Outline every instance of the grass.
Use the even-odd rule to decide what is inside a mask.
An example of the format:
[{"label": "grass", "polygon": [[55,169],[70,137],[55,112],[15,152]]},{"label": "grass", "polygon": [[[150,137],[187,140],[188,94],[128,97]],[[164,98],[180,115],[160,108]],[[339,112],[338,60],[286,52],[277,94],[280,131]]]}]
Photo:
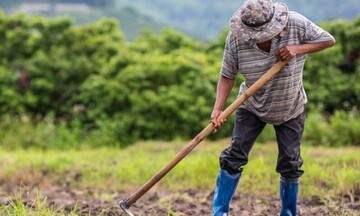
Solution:
[{"label": "grass", "polygon": [[22,197],[23,197],[23,193],[24,192],[20,191],[19,192],[15,194],[15,199],[9,199],[9,205],[6,205],[0,206],[0,215],[15,216],[30,216],[34,215],[39,216],[51,216],[55,215],[60,216],[73,216],[77,215],[76,213],[76,209],[70,212],[64,212],[64,210],[55,209],[53,208],[49,208],[46,204],[46,198],[41,198],[41,195],[38,194],[37,198],[30,201],[24,201]]},{"label": "grass", "polygon": [[[136,189],[148,180],[165,165],[185,146],[186,142],[176,141],[178,142],[142,142],[122,150],[114,148],[86,149],[65,151],[53,150],[44,151],[38,150],[0,150],[0,183],[15,184],[22,184],[30,187],[34,185],[70,184],[73,188],[82,189],[90,187],[94,189],[109,191],[131,191]],[[304,145],[301,150],[304,161],[303,169],[305,173],[301,179],[300,196],[305,197],[313,196],[328,197],[334,197],[340,194],[351,193],[360,187],[360,148],[352,147],[341,148],[313,147]],[[196,189],[213,190],[218,169],[218,157],[222,149],[226,147],[228,140],[221,140],[214,142],[206,141],[200,145],[182,161],[162,180],[155,186],[173,190]],[[251,152],[249,164],[245,167],[238,190],[243,192],[258,195],[272,195],[277,196],[278,190],[279,175],[275,172],[277,151],[276,143],[269,143],[264,145],[256,144]],[[0,207],[0,214],[5,212],[9,215],[28,215],[15,213],[23,211],[25,207],[20,200],[11,204],[10,207]],[[41,201],[34,202],[35,209],[45,212],[38,215],[52,215],[52,210],[46,209]]]},{"label": "grass", "polygon": [[[123,150],[108,148],[84,150],[56,151],[25,150],[5,151],[0,150],[0,180],[14,184],[21,182],[27,186],[41,181],[51,183],[68,183],[76,187],[90,187],[102,189],[127,190],[139,187],[149,179],[173,158],[187,143],[181,142],[142,142]],[[360,185],[360,148],[353,147],[337,148],[302,146],[302,153],[304,163],[303,168],[306,172],[301,179],[301,192],[304,196],[319,195],[334,195],[352,190]],[[218,168],[218,156],[227,143],[227,139],[215,142],[205,142],[201,144],[173,169],[158,185],[172,189],[189,189],[193,188],[210,189],[214,186]],[[277,152],[276,143],[269,143],[265,145],[256,144],[251,152],[249,164],[245,167],[240,186],[246,193],[269,194],[277,193],[277,188],[273,186],[278,184],[279,176],[275,171]]]}]

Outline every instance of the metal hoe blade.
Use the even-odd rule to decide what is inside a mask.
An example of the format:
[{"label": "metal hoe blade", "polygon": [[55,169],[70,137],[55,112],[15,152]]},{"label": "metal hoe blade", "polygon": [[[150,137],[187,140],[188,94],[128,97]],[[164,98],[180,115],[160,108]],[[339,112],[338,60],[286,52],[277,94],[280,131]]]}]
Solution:
[{"label": "metal hoe blade", "polygon": [[135,216],[130,212],[129,207],[129,206],[126,200],[121,200],[119,203],[119,205],[124,212],[129,216]]}]

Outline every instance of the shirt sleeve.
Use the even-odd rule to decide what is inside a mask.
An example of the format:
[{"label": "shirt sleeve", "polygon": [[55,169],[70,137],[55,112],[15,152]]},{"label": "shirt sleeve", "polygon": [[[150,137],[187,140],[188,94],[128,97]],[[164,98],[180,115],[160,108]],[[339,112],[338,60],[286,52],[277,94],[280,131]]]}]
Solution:
[{"label": "shirt sleeve", "polygon": [[317,43],[321,42],[334,40],[334,37],[329,33],[306,18],[304,17],[303,16],[304,20],[305,28],[303,38],[303,42],[306,43]]},{"label": "shirt sleeve", "polygon": [[225,46],[220,74],[228,78],[233,79],[235,78],[238,72],[238,65],[237,48],[236,39],[234,35],[233,36],[231,32],[229,32],[227,36]]}]

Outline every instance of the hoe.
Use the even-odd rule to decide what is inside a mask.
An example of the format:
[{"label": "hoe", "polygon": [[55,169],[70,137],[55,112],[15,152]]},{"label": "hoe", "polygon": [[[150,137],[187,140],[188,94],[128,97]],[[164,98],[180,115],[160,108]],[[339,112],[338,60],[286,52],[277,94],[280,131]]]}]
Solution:
[{"label": "hoe", "polygon": [[[133,216],[129,209],[131,206],[133,204],[147,192],[181,161],[185,157],[203,140],[211,133],[215,130],[211,122],[199,133],[166,165],[156,174],[128,198],[120,201],[119,204],[122,210],[129,216]],[[263,75],[252,85],[240,96],[222,112],[218,119],[219,120],[225,119],[229,116],[241,105],[250,97],[254,94],[261,88],[277,73],[286,65],[288,61],[279,61]]]}]

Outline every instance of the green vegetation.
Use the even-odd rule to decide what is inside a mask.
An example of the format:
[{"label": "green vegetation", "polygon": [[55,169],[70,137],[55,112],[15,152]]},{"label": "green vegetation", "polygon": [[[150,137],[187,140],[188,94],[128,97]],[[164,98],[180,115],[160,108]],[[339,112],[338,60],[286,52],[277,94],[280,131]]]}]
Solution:
[{"label": "green vegetation", "polygon": [[[118,132],[112,128],[103,127],[89,131],[82,128],[81,122],[73,122],[70,126],[63,123],[56,123],[55,119],[48,117],[43,121],[34,124],[32,120],[26,117],[18,119],[3,119],[0,127],[1,147],[10,150],[28,149],[51,150],[91,149],[105,147],[124,147],[124,143],[119,141],[134,138],[129,135],[126,137],[117,137]],[[349,146],[354,145],[359,146],[360,134],[359,116],[343,112],[337,112],[327,120],[320,112],[312,112],[308,113],[303,139],[305,143],[317,146]],[[258,142],[263,143],[276,140],[275,134],[272,127],[268,125],[259,137]],[[222,136],[230,136],[230,132],[231,124],[229,123],[217,134],[211,134],[207,139],[212,140],[217,139]],[[180,132],[175,131],[174,136],[179,135]],[[156,133],[156,127],[152,133]],[[164,137],[159,136],[164,141]],[[193,131],[193,133],[201,131]]]},{"label": "green vegetation", "polygon": [[[146,0],[140,0],[136,1],[128,0],[116,1],[119,6],[126,7],[132,7],[141,13],[149,15],[160,21],[166,21],[171,25],[198,38],[208,40],[217,37],[219,33],[219,29],[222,29],[227,26],[231,17],[244,1],[234,1],[230,0],[214,1],[206,3],[200,0],[185,0],[181,1],[171,0],[154,0],[150,1]],[[352,19],[360,13],[360,9],[353,0],[342,1],[340,5],[338,1],[320,0],[316,1],[306,0],[276,0],[273,2],[283,2],[287,4],[290,10],[293,10],[301,13],[310,19],[316,22],[339,18],[348,19]]]},{"label": "green vegetation", "polygon": [[[223,31],[216,39],[204,43],[174,29],[167,29],[158,34],[145,29],[133,42],[127,42],[115,19],[104,19],[92,24],[76,26],[70,18],[50,19],[23,15],[9,16],[0,12],[0,122],[0,186],[45,184],[52,185],[68,185],[72,188],[84,190],[88,187],[105,191],[128,191],[140,186],[164,166],[185,144],[185,140],[191,139],[206,125],[213,105],[225,39],[228,30]],[[335,47],[309,57],[304,71],[304,82],[309,102],[306,107],[308,114],[304,136],[303,156],[305,163],[303,167],[306,173],[302,178],[301,193],[303,197],[315,196],[325,199],[359,191],[360,171],[359,149],[360,143],[360,46],[358,42],[360,35],[360,16],[352,21],[341,21],[325,22],[320,24],[334,35],[338,41]],[[218,155],[229,141],[222,138],[230,136],[232,127],[229,122],[219,133],[210,135],[209,140],[204,142],[159,183],[159,187],[171,190],[196,189],[212,190],[217,172]],[[260,195],[277,195],[278,175],[275,171],[276,155],[275,136],[271,127],[267,126],[258,141],[251,155],[240,184],[241,193]],[[48,208],[45,198],[40,195],[37,199],[25,205],[20,195],[8,205],[0,207],[0,215],[72,215],[76,215],[76,210],[69,212]],[[228,103],[235,99],[242,78],[238,77],[236,84]],[[268,182],[261,185],[255,182]],[[158,142],[149,140],[163,140]]]},{"label": "green vegetation", "polygon": [[[149,28],[156,32],[168,26],[176,28],[201,40],[210,40],[218,37],[220,31],[227,26],[231,17],[244,1],[236,1],[228,0],[205,2],[201,0],[185,0],[181,1],[171,0],[139,0],[135,1],[131,0],[123,0],[119,1],[111,0],[78,0],[74,1],[68,0],[32,0],[28,1],[18,0],[4,0],[0,2],[0,7],[9,13],[15,9],[19,4],[32,2],[39,3],[84,3],[90,6],[91,12],[56,12],[51,9],[46,12],[38,12],[38,14],[44,15],[51,17],[62,15],[68,15],[75,18],[75,22],[78,24],[93,22],[103,17],[113,17],[118,19],[126,36],[127,40],[134,40],[144,27]],[[355,0],[345,0],[340,3],[335,0],[320,0],[316,1],[306,0],[281,0],[289,6],[290,10],[294,10],[300,12],[310,19],[316,22],[335,19],[352,19],[360,13],[360,9]]]},{"label": "green vegetation", "polygon": [[[81,148],[85,145],[97,146],[125,146],[137,140],[156,140],[190,139],[206,125],[213,105],[226,33],[226,30],[215,40],[203,43],[173,29],[168,29],[157,35],[149,31],[144,31],[134,42],[126,43],[122,32],[118,27],[117,22],[111,19],[104,19],[94,24],[74,26],[71,20],[63,18],[49,20],[41,17],[29,17],[24,15],[10,16],[0,15],[0,63],[0,91],[0,127],[1,145],[8,148],[27,147],[39,147],[43,149],[56,149]],[[309,125],[305,137],[306,142],[316,145],[359,145],[360,71],[359,60],[360,48],[356,38],[360,38],[360,17],[351,22],[339,21],[321,24],[336,37],[338,42],[335,47],[309,57],[304,71],[304,83],[308,96],[309,102],[307,106]],[[214,139],[230,136],[232,128],[230,123],[219,133],[210,137]],[[239,76],[229,102],[233,101],[237,94],[237,87],[242,80]],[[272,140],[271,132],[263,135],[262,141]],[[87,139],[99,140],[87,143]],[[13,136],[17,133],[24,136]]]},{"label": "green vegetation", "polygon": [[19,193],[19,197],[15,200],[11,200],[9,205],[5,206],[0,206],[0,214],[4,216],[27,216],[31,215],[52,216],[56,215],[59,216],[76,216],[76,209],[70,212],[66,212],[63,210],[49,208],[46,204],[46,198],[42,199],[40,197],[34,200],[31,201],[33,202],[26,205],[24,204],[20,195]]},{"label": "green vegetation", "polygon": [[[67,185],[74,190],[86,191],[86,187],[96,191],[114,194],[114,191],[128,191],[135,190],[152,176],[174,156],[185,144],[184,142],[176,142],[171,144],[163,142],[146,142],[137,144],[124,150],[105,148],[96,150],[68,151],[40,151],[34,150],[26,151],[22,150],[10,151],[0,150],[0,167],[2,171],[0,181],[9,184],[21,184],[26,188],[35,186]],[[313,197],[319,198],[328,207],[333,206],[331,199],[340,195],[354,193],[359,187],[360,171],[356,168],[360,166],[358,158],[359,148],[329,148],[304,146],[303,150],[305,175],[301,179],[300,195],[302,199]],[[217,158],[219,153],[225,146],[228,140],[223,140],[216,142],[205,142],[186,158],[160,182],[158,189],[182,191],[189,189],[212,190],[217,172]],[[250,193],[260,196],[277,196],[278,176],[275,172],[276,156],[276,146],[273,142],[266,145],[255,145],[250,157],[250,163],[246,166],[238,191],[242,196]],[[77,215],[76,205],[74,210],[48,207],[45,196],[40,193],[32,201],[23,202],[23,198],[29,191],[24,189],[23,191],[15,191],[15,199],[11,199],[9,205],[0,206],[0,214],[21,216],[36,215]],[[330,215],[349,215],[345,207],[340,211]],[[86,196],[99,196],[99,194],[89,194]],[[171,203],[168,210],[171,214]],[[138,157],[133,157],[134,153]]]},{"label": "green vegetation", "polygon": [[[104,191],[125,191],[134,190],[144,183],[164,166],[187,143],[178,141],[170,144],[165,142],[141,142],[123,150],[108,148],[94,150],[46,151],[32,150],[0,151],[0,157],[1,181],[11,184],[16,183],[21,179],[22,185],[44,184],[57,185],[69,184],[70,188],[82,190],[90,189]],[[314,196],[325,199],[337,196],[341,194],[351,194],[359,187],[360,173],[358,169],[360,162],[358,158],[360,149],[355,147],[337,148],[311,147],[307,145],[303,147],[304,167],[305,173],[301,180],[300,195],[304,198]],[[217,173],[218,165],[218,156],[222,149],[229,143],[227,139],[214,142],[204,142],[197,148],[177,166],[159,183],[159,187],[164,189],[177,190],[197,189],[212,190]],[[269,143],[265,145],[255,145],[250,155],[250,160],[244,171],[238,191],[243,194],[248,194],[277,196],[278,188],[273,185],[278,185],[279,177],[275,171],[277,150],[276,143]],[[21,202],[11,205],[21,209]],[[4,213],[11,207],[2,207]]]}]

